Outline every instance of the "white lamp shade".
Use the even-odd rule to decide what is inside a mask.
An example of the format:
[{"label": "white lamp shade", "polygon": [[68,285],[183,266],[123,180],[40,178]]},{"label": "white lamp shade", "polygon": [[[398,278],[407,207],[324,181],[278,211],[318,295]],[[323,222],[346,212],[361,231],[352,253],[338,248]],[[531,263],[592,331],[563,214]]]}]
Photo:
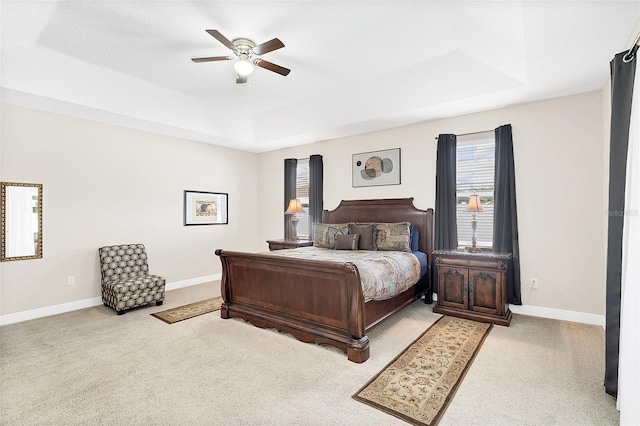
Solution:
[{"label": "white lamp shade", "polygon": [[240,59],[242,60],[238,60],[234,65],[234,68],[239,75],[242,76],[246,76],[250,75],[253,71],[254,68],[252,64],[248,60]]},{"label": "white lamp shade", "polygon": [[475,195],[470,195],[469,201],[467,207],[466,206],[466,211],[477,212],[482,212],[483,208],[480,199],[478,195],[474,194]]},{"label": "white lamp shade", "polygon": [[289,214],[304,213],[304,209],[299,199],[291,199],[288,207],[285,212],[285,214]]}]

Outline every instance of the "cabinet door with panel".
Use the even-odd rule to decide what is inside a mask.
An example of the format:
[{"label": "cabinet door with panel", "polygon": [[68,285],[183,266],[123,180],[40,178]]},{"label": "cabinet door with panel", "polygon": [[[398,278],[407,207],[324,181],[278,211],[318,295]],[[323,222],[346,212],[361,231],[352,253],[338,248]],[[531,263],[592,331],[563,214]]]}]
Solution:
[{"label": "cabinet door with panel", "polygon": [[502,276],[495,272],[491,271],[475,270],[469,271],[469,309],[473,311],[485,313],[493,315],[502,315],[504,310],[504,304],[501,289],[501,282]]},{"label": "cabinet door with panel", "polygon": [[442,267],[438,269],[438,283],[443,283],[438,288],[438,300],[440,305],[460,309],[468,309],[468,269],[449,267]]}]

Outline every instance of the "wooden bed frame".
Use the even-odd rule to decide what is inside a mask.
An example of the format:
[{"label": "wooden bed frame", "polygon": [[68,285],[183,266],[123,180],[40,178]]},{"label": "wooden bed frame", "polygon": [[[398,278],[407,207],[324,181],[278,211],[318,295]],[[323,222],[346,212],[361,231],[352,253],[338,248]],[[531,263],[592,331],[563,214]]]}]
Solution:
[{"label": "wooden bed frame", "polygon": [[259,327],[272,327],[280,331],[288,332],[301,341],[332,345],[346,352],[349,360],[360,364],[369,358],[369,339],[366,333],[392,315],[425,294],[425,303],[432,303],[431,275],[433,244],[433,209],[421,210],[414,207],[412,198],[398,199],[362,200],[343,200],[334,211],[323,210],[322,223],[375,222],[410,222],[420,230],[419,249],[428,255],[428,271],[416,285],[389,300],[364,302],[358,268],[352,263],[337,264],[323,261],[294,259],[285,257],[215,250],[222,263],[221,291],[223,300],[221,318],[235,317],[244,319]]}]

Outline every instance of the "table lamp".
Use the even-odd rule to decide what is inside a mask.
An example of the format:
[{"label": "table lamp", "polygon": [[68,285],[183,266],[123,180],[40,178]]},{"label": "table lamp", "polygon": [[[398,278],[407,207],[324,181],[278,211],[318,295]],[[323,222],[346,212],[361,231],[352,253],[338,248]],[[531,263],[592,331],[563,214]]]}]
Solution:
[{"label": "table lamp", "polygon": [[483,208],[479,197],[476,193],[470,196],[469,201],[466,210],[472,212],[472,220],[471,222],[473,234],[472,239],[472,246],[467,248],[468,251],[473,253],[480,252],[480,248],[476,247],[476,230],[477,226],[476,213],[478,212],[482,212]]},{"label": "table lamp", "polygon": [[288,206],[284,214],[288,214],[292,215],[291,220],[293,228],[293,239],[298,241],[297,232],[297,225],[299,220],[296,214],[299,213],[304,213],[303,207],[299,199],[291,199]]}]

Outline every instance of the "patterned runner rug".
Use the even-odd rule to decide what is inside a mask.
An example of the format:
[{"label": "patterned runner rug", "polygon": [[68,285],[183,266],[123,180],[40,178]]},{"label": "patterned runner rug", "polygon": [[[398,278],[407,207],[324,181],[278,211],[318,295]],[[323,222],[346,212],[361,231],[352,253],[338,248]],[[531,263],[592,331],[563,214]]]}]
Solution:
[{"label": "patterned runner rug", "polygon": [[220,309],[222,301],[221,297],[212,298],[163,311],[151,314],[151,315],[165,322],[170,324],[195,317],[204,314],[216,311]]},{"label": "patterned runner rug", "polygon": [[355,394],[353,398],[412,424],[433,426],[437,424],[493,325],[459,318],[443,316],[424,333]]}]

